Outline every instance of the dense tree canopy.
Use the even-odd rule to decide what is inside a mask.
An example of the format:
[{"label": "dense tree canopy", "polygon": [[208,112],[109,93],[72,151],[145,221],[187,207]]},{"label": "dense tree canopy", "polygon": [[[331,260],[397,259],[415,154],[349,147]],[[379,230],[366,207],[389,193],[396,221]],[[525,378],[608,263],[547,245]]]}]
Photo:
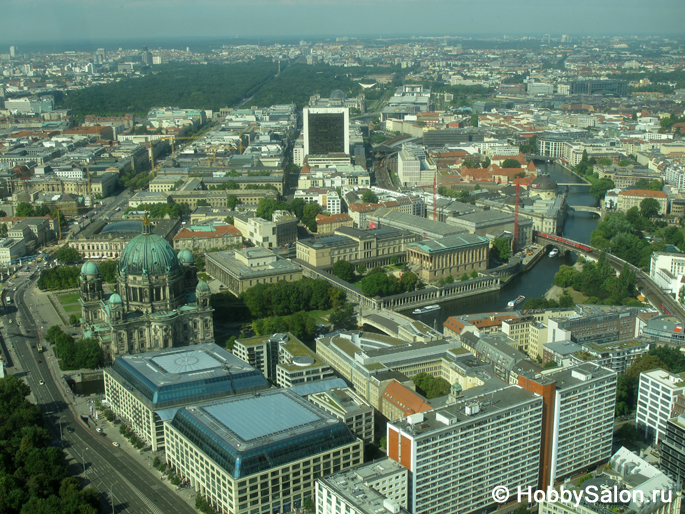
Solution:
[{"label": "dense tree canopy", "polygon": [[271,284],[257,284],[241,294],[241,298],[254,318],[261,318],[294,314],[300,311],[325,310],[341,305],[345,302],[345,292],[330,285],[327,281],[320,279],[303,279],[296,282],[281,281]]},{"label": "dense tree canopy", "polygon": [[58,326],[51,326],[47,333],[46,340],[55,344],[55,354],[60,360],[60,367],[64,370],[80,369],[84,368],[93,369],[100,367],[103,363],[103,357],[101,349],[97,340],[91,338],[76,340],[69,334],[64,333]]},{"label": "dense tree canopy", "polygon": [[108,260],[109,261],[104,261],[99,264],[98,267],[104,281],[108,283],[112,283],[116,282],[116,277],[117,265],[118,261]]},{"label": "dense tree canopy", "polygon": [[656,216],[659,214],[660,206],[659,202],[654,198],[646,198],[641,201],[640,206],[640,215],[648,219]]},{"label": "dense tree canopy", "polygon": [[495,238],[492,243],[491,254],[494,259],[502,261],[507,261],[511,256],[511,240],[504,238]]},{"label": "dense tree canopy", "polygon": [[562,265],[554,278],[555,285],[565,288],[569,286],[589,297],[586,303],[592,303],[616,305],[641,305],[636,299],[637,292],[635,272],[626,264],[618,277],[608,261],[604,252],[602,252],[597,263],[589,262],[584,263],[582,273],[572,267]]},{"label": "dense tree canopy", "polygon": [[[86,114],[103,115],[122,115],[131,112],[145,117],[151,107],[158,106],[171,105],[183,108],[212,109],[217,110],[223,107],[233,107],[243,99],[249,97],[277,72],[277,64],[264,58],[244,63],[226,64],[207,64],[203,66],[175,63],[156,67],[156,73],[141,77],[125,79],[107,84],[71,91],[66,94],[60,107],[71,108],[78,119],[83,118]],[[255,98],[255,105],[270,105],[274,103],[288,103],[293,100],[280,102],[262,103]],[[302,87],[306,87],[306,80]]]},{"label": "dense tree canopy", "polygon": [[361,280],[360,285],[365,296],[370,297],[381,296],[381,297],[413,291],[416,289],[420,289],[423,285],[416,274],[412,272],[403,272],[400,280],[394,274],[386,274],[382,268],[374,268]]},{"label": "dense tree canopy", "polygon": [[163,203],[147,204],[143,203],[134,208],[130,207],[126,209],[126,213],[134,211],[140,212],[147,211],[150,218],[163,218],[167,215],[173,218],[190,215],[191,211],[189,205],[185,203]]},{"label": "dense tree canopy", "polygon": [[508,158],[509,159],[505,159],[502,163],[502,168],[519,168],[521,167],[521,163],[517,160],[516,159]]},{"label": "dense tree canopy", "polygon": [[331,272],[337,277],[344,281],[351,282],[354,280],[354,272],[355,268],[353,264],[345,260],[339,260],[334,263]]},{"label": "dense tree canopy", "polygon": [[80,514],[95,514],[100,512],[100,501],[98,493],[91,488],[82,489],[78,481],[68,476],[68,467],[63,450],[50,446],[51,438],[44,426],[40,410],[26,399],[30,392],[30,388],[13,374],[0,379],[0,474],[0,512],[7,514],[59,513]]},{"label": "dense tree canopy", "polygon": [[631,208],[625,215],[618,213],[608,214],[592,233],[590,243],[596,248],[609,251],[614,255],[636,266],[648,268],[651,254],[654,249],[647,240],[642,237],[641,231],[653,227],[653,221],[640,215],[637,208]]},{"label": "dense tree canopy", "polygon": [[603,198],[610,189],[614,189],[615,185],[611,179],[606,178],[602,178],[593,183],[590,188],[589,193],[596,198],[600,199]]},{"label": "dense tree canopy", "polygon": [[645,178],[642,178],[635,183],[635,188],[642,190],[646,190],[661,191],[663,186],[662,182],[656,179],[651,181]]},{"label": "dense tree canopy", "polygon": [[287,316],[276,316],[255,320],[252,325],[256,335],[267,335],[276,333],[289,332],[296,336],[299,339],[307,341],[312,339],[316,331],[316,322],[308,313],[303,310]]},{"label": "dense tree canopy", "polygon": [[79,285],[79,276],[80,270],[79,266],[60,266],[53,268],[49,268],[42,270],[37,283],[38,288],[42,290],[47,290],[54,291],[66,289],[77,288]]},{"label": "dense tree canopy", "polygon": [[412,380],[416,386],[418,391],[428,399],[438,398],[438,397],[447,395],[450,391],[450,385],[448,381],[440,377],[434,377],[426,372],[421,372],[414,376]]},{"label": "dense tree canopy", "polygon": [[366,203],[378,203],[378,197],[372,190],[368,189],[362,194],[362,201]]},{"label": "dense tree canopy", "polygon": [[82,258],[77,250],[68,246],[63,246],[55,253],[54,257],[62,264],[72,264],[76,262],[79,262]]}]

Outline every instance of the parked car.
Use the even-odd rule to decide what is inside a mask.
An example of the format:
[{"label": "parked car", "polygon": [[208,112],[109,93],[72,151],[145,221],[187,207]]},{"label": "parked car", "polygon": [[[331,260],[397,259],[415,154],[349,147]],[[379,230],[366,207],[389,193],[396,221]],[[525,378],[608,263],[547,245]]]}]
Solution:
[{"label": "parked car", "polygon": [[115,441],[115,442],[112,443],[112,445],[116,447],[120,447],[120,444],[119,443]]}]

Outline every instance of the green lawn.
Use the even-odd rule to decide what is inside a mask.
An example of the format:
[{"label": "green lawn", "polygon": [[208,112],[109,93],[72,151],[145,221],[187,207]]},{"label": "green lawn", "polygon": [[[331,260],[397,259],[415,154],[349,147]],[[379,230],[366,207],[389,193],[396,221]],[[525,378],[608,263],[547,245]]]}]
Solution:
[{"label": "green lawn", "polygon": [[79,297],[80,296],[77,292],[72,294],[68,294],[62,295],[57,296],[59,302],[63,305],[78,303]]},{"label": "green lawn", "polygon": [[309,315],[314,318],[317,324],[324,324],[328,323],[328,316],[333,313],[333,308],[328,310],[318,310],[308,311]]},{"label": "green lawn", "polygon": [[63,306],[64,311],[67,313],[77,313],[81,312],[81,306],[77,304],[71,304],[73,305]]}]

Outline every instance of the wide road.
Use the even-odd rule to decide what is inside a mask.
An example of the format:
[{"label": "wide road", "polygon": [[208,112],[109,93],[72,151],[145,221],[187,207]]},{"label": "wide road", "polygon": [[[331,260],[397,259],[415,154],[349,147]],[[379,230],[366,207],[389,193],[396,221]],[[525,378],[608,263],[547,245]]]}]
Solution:
[{"label": "wide road", "polygon": [[[39,406],[44,414],[48,429],[56,440],[60,440],[60,424],[62,432],[64,449],[77,463],[86,468],[86,481],[102,493],[112,492],[116,512],[165,514],[169,513],[192,514],[197,512],[180,498],[133,457],[121,448],[114,447],[106,438],[100,436],[77,419],[75,413],[64,399],[62,391],[66,390],[66,384],[57,384],[47,363],[48,354],[41,354],[34,348],[38,341],[37,328],[30,306],[25,303],[26,290],[33,287],[33,281],[25,280],[17,284],[17,290],[14,294],[13,305],[3,317],[8,338],[12,343],[23,373],[17,373],[20,377],[25,376]],[[68,433],[67,427],[74,431]],[[40,320],[39,313],[34,314]],[[10,318],[14,323],[8,324]]]}]

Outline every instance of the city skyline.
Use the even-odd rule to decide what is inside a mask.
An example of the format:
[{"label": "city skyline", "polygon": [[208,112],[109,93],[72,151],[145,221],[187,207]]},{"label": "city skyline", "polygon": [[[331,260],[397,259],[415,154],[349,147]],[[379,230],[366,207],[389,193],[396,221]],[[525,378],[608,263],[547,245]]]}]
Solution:
[{"label": "city skyline", "polygon": [[521,6],[512,7],[512,3],[501,0],[489,0],[474,5],[465,1],[446,2],[442,0],[389,2],[385,0],[332,2],[308,0],[261,0],[255,3],[239,0],[219,3],[214,0],[195,1],[191,10],[180,3],[153,0],[119,0],[103,6],[89,0],[74,0],[58,5],[42,0],[32,0],[31,9],[42,14],[29,22],[25,17],[27,3],[13,0],[6,4],[3,13],[7,22],[3,41],[100,41],[115,39],[121,41],[144,37],[155,39],[168,38],[172,32],[177,38],[298,37],[307,34],[312,37],[363,36],[367,37],[394,36],[513,36],[555,34],[627,36],[677,35],[681,33],[680,22],[685,14],[685,6],[680,0],[666,0],[657,4],[646,4],[633,0],[624,2],[580,0],[571,7],[566,2],[532,0]]}]

